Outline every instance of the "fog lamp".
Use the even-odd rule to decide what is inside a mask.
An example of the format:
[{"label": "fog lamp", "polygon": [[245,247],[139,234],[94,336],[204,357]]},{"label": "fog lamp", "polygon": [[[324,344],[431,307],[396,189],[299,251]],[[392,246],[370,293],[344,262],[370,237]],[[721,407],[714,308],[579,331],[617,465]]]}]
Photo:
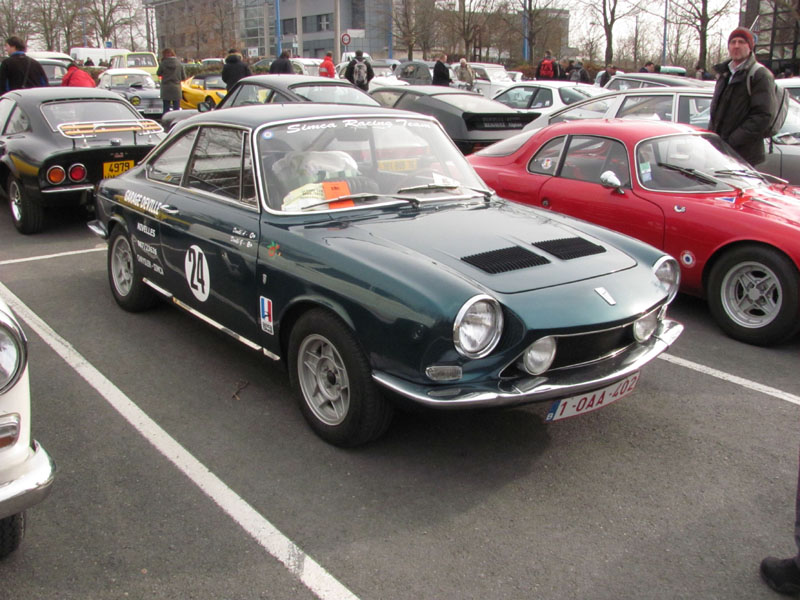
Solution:
[{"label": "fog lamp", "polygon": [[549,369],[555,357],[557,345],[555,337],[547,336],[536,341],[528,347],[523,356],[522,366],[525,371],[532,375],[539,375]]},{"label": "fog lamp", "polygon": [[426,374],[432,381],[451,381],[460,379],[462,375],[462,369],[460,366],[452,365],[434,365],[426,368]]},{"label": "fog lamp", "polygon": [[20,431],[20,418],[19,414],[14,413],[0,417],[0,448],[3,448],[11,446],[15,444],[19,437]]},{"label": "fog lamp", "polygon": [[633,327],[633,333],[636,340],[641,343],[646,341],[651,338],[658,325],[658,315],[657,311],[653,311],[635,321]]}]

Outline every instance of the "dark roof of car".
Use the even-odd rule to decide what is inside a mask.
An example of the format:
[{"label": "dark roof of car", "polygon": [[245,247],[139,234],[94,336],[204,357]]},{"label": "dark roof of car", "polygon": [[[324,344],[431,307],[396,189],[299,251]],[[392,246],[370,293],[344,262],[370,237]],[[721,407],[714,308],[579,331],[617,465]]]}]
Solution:
[{"label": "dark roof of car", "polygon": [[346,80],[307,75],[279,74],[264,74],[260,75],[254,75],[243,78],[236,84],[247,82],[259,83],[281,89],[288,89],[292,86],[299,84],[345,85],[352,86],[350,82]]},{"label": "dark roof of car", "polygon": [[11,97],[18,101],[35,103],[44,102],[55,100],[84,99],[113,99],[118,101],[122,100],[119,94],[106,90],[98,88],[94,88],[52,86],[48,87],[42,87],[14,90],[5,93],[4,97]]},{"label": "dark roof of car", "polygon": [[237,125],[253,128],[271,121],[292,121],[317,117],[345,117],[378,116],[395,117],[402,116],[414,118],[421,118],[420,114],[377,106],[345,105],[313,103],[294,103],[290,104],[268,104],[229,108],[224,110],[212,111],[201,113],[179,123],[176,127],[183,128],[185,124],[214,123]]},{"label": "dark roof of car", "polygon": [[463,89],[448,86],[430,85],[406,85],[404,86],[383,86],[377,87],[369,92],[372,93],[383,90],[388,90],[408,92],[409,91],[429,96],[450,94],[471,95],[484,97],[477,92],[473,92]]},{"label": "dark roof of car", "polygon": [[652,73],[626,73],[612,76],[609,82],[620,79],[625,80],[633,80],[653,83],[668,86],[691,87],[702,87],[713,86],[714,82],[704,82],[700,80],[683,76],[666,74]]}]

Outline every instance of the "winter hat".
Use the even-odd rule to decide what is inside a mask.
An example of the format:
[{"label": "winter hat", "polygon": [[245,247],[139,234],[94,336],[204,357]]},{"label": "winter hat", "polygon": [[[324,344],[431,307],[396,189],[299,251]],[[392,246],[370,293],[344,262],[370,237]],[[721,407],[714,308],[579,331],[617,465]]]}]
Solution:
[{"label": "winter hat", "polygon": [[754,37],[752,33],[749,29],[742,27],[738,27],[731,32],[728,39],[728,44],[733,39],[738,37],[744,39],[748,45],[752,52],[754,48],[755,41]]}]

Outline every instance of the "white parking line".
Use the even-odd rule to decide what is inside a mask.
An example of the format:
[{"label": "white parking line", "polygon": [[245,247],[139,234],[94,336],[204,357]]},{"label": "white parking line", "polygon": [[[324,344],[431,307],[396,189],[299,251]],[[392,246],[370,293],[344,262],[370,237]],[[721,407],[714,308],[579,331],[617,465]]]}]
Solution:
[{"label": "white parking line", "polygon": [[784,391],[749,380],[700,364],[665,353],[662,353],[658,358],[677,365],[685,367],[752,390],[767,395],[798,405],[800,405],[800,396],[795,395]]},{"label": "white parking line", "polygon": [[103,244],[91,249],[87,249],[74,251],[69,251],[55,254],[43,255],[32,257],[0,261],[0,266],[43,260],[87,253],[98,252],[107,250],[106,244],[104,242]]},{"label": "white parking line", "polygon": [[284,564],[288,570],[318,597],[323,600],[358,600],[356,596],[281,532],[185,449],[136,405],[128,397],[32,311],[4,285],[0,282],[0,294],[14,311],[71,367],[77,372],[146,439],[243,528],[251,536],[274,557]]}]

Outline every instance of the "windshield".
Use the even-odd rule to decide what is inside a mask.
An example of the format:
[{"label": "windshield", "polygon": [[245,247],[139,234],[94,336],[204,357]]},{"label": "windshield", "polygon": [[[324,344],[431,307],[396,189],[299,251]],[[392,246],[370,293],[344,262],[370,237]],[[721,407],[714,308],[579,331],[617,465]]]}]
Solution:
[{"label": "windshield", "polygon": [[512,81],[507,71],[503,68],[486,68],[486,72],[488,77],[491,81],[502,82],[512,82]]},{"label": "windshield", "polygon": [[201,85],[204,82],[205,89],[226,89],[226,83],[222,79],[221,75],[213,75],[200,80]]},{"label": "windshield", "polygon": [[349,84],[340,85],[330,84],[302,84],[291,87],[292,91],[307,100],[313,102],[320,102],[342,104],[352,104],[374,106],[379,105],[376,101],[366,94]]},{"label": "windshield", "polygon": [[568,121],[593,118],[604,118],[610,107],[613,100],[602,98],[593,101],[589,101],[562,111],[550,118],[549,123],[551,124]]},{"label": "windshield", "polygon": [[41,105],[41,111],[53,131],[57,131],[57,126],[64,123],[85,122],[101,122],[127,120],[137,120],[141,118],[137,111],[123,102],[112,100],[87,100],[77,101],[73,100],[66,102],[52,102]]},{"label": "windshield", "polygon": [[580,86],[568,87],[560,87],[558,91],[560,98],[564,104],[568,105],[591,97],[591,92]]},{"label": "windshield", "polygon": [[639,180],[644,188],[663,191],[693,191],[702,192],[729,191],[734,187],[750,187],[764,183],[761,176],[737,156],[734,151],[717,136],[713,134],[694,135],[690,134],[680,134],[649,139],[638,143],[636,153],[636,163]]},{"label": "windshield", "polygon": [[113,87],[130,87],[136,85],[146,89],[155,89],[156,85],[151,76],[140,74],[125,74],[123,75],[112,75],[110,85]]},{"label": "windshield", "polygon": [[259,160],[266,185],[269,207],[276,211],[293,212],[356,208],[378,203],[441,200],[455,195],[474,197],[486,188],[459,151],[436,123],[428,120],[381,116],[365,118],[317,119],[262,128],[257,138]]}]

